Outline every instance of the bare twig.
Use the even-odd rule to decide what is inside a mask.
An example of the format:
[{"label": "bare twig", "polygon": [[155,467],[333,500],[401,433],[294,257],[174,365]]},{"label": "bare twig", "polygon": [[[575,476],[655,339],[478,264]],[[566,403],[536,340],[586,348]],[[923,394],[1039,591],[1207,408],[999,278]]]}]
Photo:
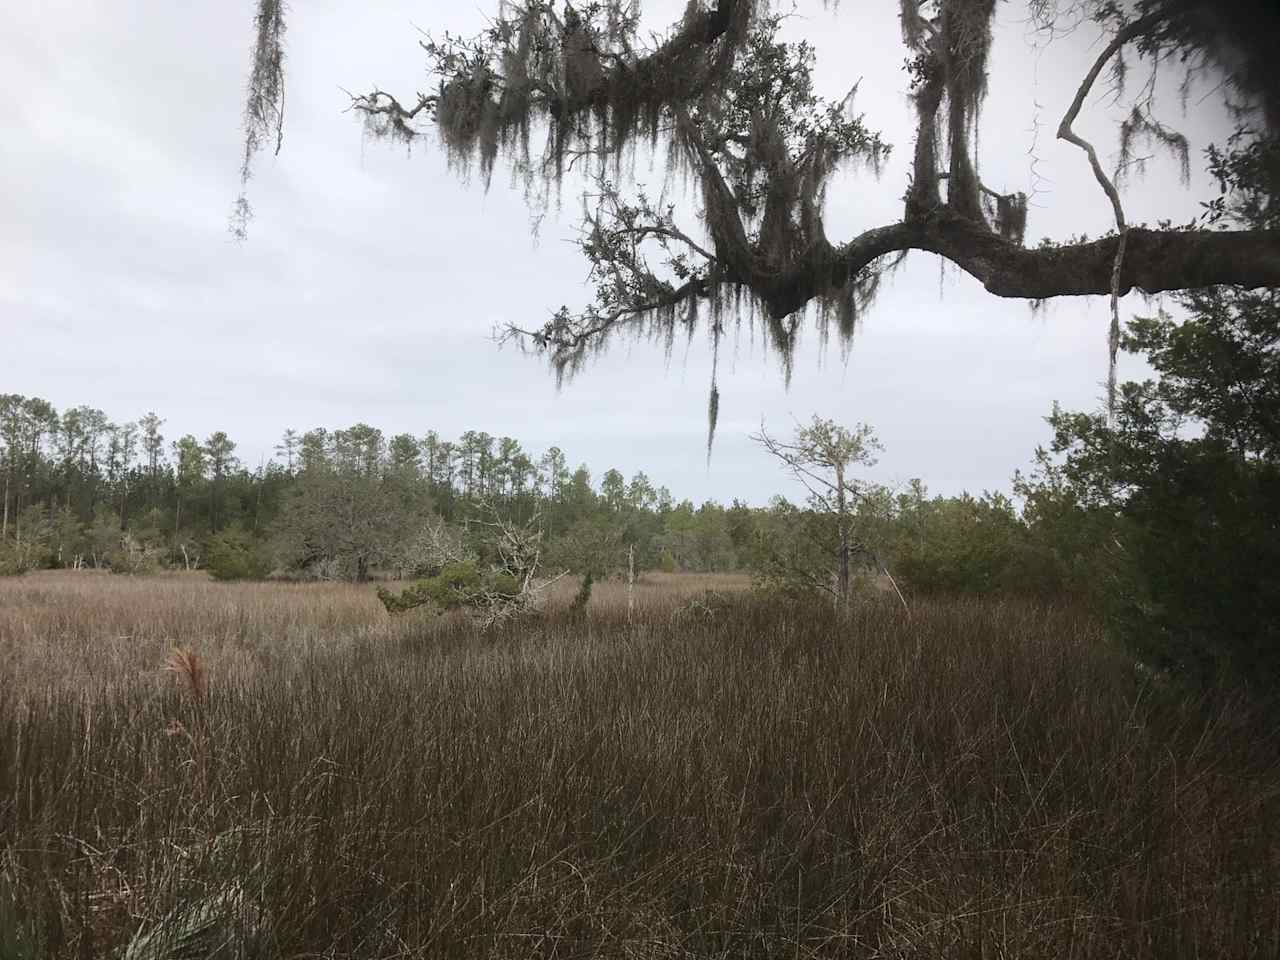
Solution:
[{"label": "bare twig", "polygon": [[1075,132],[1073,126],[1086,99],[1103,67],[1128,42],[1146,32],[1163,18],[1163,14],[1152,13],[1142,17],[1118,31],[1097,58],[1077,90],[1075,97],[1059,125],[1057,137],[1076,146],[1086,153],[1096,179],[1111,203],[1118,233],[1118,241],[1111,274],[1111,324],[1109,332],[1108,416],[1114,415],[1116,390],[1116,365],[1120,334],[1119,305],[1121,274],[1127,240],[1128,228],[1119,194],[1114,184],[1103,169],[1093,145]]}]

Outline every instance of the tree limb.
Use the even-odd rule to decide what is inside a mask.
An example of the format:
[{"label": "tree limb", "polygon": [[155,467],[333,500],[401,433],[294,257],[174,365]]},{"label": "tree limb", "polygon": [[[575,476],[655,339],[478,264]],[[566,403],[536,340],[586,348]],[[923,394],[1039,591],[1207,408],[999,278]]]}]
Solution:
[{"label": "tree limb", "polygon": [[[910,66],[919,124],[911,184],[903,221],[874,227],[837,246],[822,231],[820,184],[842,158],[878,158],[883,148],[876,137],[843,112],[844,106],[816,108],[804,127],[819,139],[805,141],[787,122],[778,90],[804,93],[800,103],[816,104],[803,56],[789,56],[747,0],[723,0],[713,8],[691,11],[667,40],[637,56],[626,38],[591,32],[557,19],[548,2],[528,6],[547,22],[523,15],[477,44],[430,45],[442,81],[439,107],[422,95],[408,108],[378,90],[354,105],[376,121],[406,131],[415,114],[436,120],[463,150],[481,140],[485,150],[521,150],[518,132],[540,118],[552,127],[550,177],[570,149],[615,150],[631,136],[670,134],[674,160],[698,177],[708,240],[696,239],[646,202],[624,206],[616,196],[586,220],[583,245],[598,289],[595,306],[576,316],[563,309],[538,331],[507,330],[528,336],[561,373],[620,327],[670,334],[675,323],[694,324],[699,300],[719,306],[743,293],[766,314],[785,353],[790,332],[782,323],[814,301],[838,313],[845,336],[853,330],[852,316],[890,257],[914,250],[934,253],[954,263],[999,297],[1042,300],[1061,296],[1120,295],[1136,287],[1147,293],[1229,284],[1249,287],[1280,286],[1280,232],[1157,230],[1128,226],[1115,188],[1090,145],[1072,128],[1097,78],[1119,49],[1164,22],[1154,13],[1121,27],[1095,61],[1058,129],[1059,136],[1084,150],[1114,209],[1118,235],[1026,250],[1017,232],[987,222],[986,198],[1010,204],[1018,197],[984,189],[967,154],[969,113],[939,110],[945,98],[980,99],[993,5],[983,0],[948,17],[926,17],[918,0],[903,2],[904,32],[916,57]],[[539,60],[537,70],[509,71],[504,57],[521,55],[517,28],[536,30],[552,50],[575,50],[589,39],[587,70],[572,84]],[[475,96],[472,114],[458,114],[454,128],[443,120],[446,94]],[[654,274],[639,248],[646,241],[664,246],[668,276]],[[595,109],[620,109],[622,121],[592,136]],[[939,177],[939,122],[948,124],[949,169]],[[816,152],[835,158],[813,162],[800,178],[797,165]],[[718,86],[733,82],[746,99],[717,95]],[[508,98],[512,82],[530,95],[524,100]],[[724,149],[731,142],[753,156],[745,159]],[[948,202],[940,202],[939,179],[948,179]],[[464,122],[470,117],[486,132],[483,138]],[[694,267],[683,260],[685,252],[706,262]]]},{"label": "tree limb", "polygon": [[[835,274],[853,276],[877,259],[890,253],[923,250],[941,255],[981,282],[988,292],[1000,297],[1031,299],[1110,294],[1118,237],[1028,249],[1005,239],[969,219],[941,210],[922,222],[902,222],[869,230],[837,249],[829,268]],[[1135,288],[1149,294],[1225,284],[1254,288],[1280,286],[1280,233],[1260,230],[1223,231],[1165,230],[1129,227],[1126,257],[1120,272],[1118,287],[1121,295]],[[779,302],[774,309],[797,309],[803,305],[803,283],[797,283],[791,303]]]},{"label": "tree limb", "polygon": [[1112,270],[1110,290],[1111,323],[1109,338],[1108,411],[1114,411],[1116,391],[1116,362],[1120,335],[1119,304],[1121,277],[1128,235],[1128,228],[1118,190],[1102,168],[1095,149],[1092,144],[1075,133],[1073,126],[1086,98],[1103,67],[1125,44],[1148,31],[1164,18],[1162,13],[1150,13],[1119,30],[1099,55],[1079,86],[1072,102],[1058,127],[1057,137],[1076,146],[1086,153],[1096,179],[1111,203],[1118,234]]}]

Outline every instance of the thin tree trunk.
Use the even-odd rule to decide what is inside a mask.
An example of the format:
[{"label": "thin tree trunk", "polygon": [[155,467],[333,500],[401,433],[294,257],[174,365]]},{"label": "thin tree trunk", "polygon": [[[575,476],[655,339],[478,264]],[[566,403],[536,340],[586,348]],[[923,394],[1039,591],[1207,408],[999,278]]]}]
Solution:
[{"label": "thin tree trunk", "polygon": [[9,513],[9,501],[10,479],[11,470],[6,474],[5,481],[3,511],[3,522],[0,528],[0,540],[7,538],[7,533]]},{"label": "thin tree trunk", "polygon": [[634,544],[629,546],[628,555],[628,579],[627,602],[627,619],[629,627],[632,624],[634,607],[635,567],[634,561],[635,557],[635,553]]},{"label": "thin tree trunk", "polygon": [[843,609],[847,613],[850,605],[851,585],[850,556],[850,547],[847,527],[842,521],[840,530],[839,567],[839,591]]},{"label": "thin tree trunk", "polygon": [[850,557],[849,528],[843,466],[836,465],[836,483],[839,532],[838,587],[843,612],[847,613],[849,609],[851,588],[850,577]]},{"label": "thin tree trunk", "polygon": [[254,514],[252,529],[257,532],[261,508],[263,482],[265,467],[264,460],[260,460],[260,467],[258,472]]}]

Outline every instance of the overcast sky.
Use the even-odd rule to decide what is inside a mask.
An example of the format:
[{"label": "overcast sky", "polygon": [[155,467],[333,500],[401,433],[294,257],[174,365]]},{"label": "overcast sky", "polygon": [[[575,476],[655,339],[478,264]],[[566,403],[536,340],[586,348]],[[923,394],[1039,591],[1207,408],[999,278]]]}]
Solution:
[{"label": "overcast sky", "polygon": [[[932,255],[914,254],[886,285],[845,359],[806,330],[788,391],[777,363],[746,331],[721,363],[719,436],[709,467],[704,455],[710,350],[701,335],[666,361],[660,346],[621,343],[558,393],[543,362],[490,341],[495,324],[538,325],[557,305],[587,302],[584,265],[568,242],[577,208],[566,183],[565,211],[531,240],[528,209],[500,166],[489,193],[452,175],[435,144],[406,149],[365,139],[341,89],[412,92],[425,86],[416,28],[474,33],[497,0],[294,0],[287,34],[286,139],[279,158],[262,157],[250,192],[256,215],[246,244],[229,239],[226,216],[238,191],[239,125],[254,5],[250,0],[216,3],[45,1],[6,4],[0,15],[0,96],[7,128],[0,166],[0,391],[43,396],[60,408],[89,403],[124,421],[154,410],[167,419],[166,436],[227,430],[250,466],[268,455],[284,429],[371,423],[390,433],[434,430],[451,439],[469,428],[516,437],[535,455],[555,443],[599,477],[607,468],[645,472],[680,498],[762,501],[787,484],[747,436],[762,420],[779,433],[812,414],[872,424],[887,449],[872,476],[890,484],[921,476],[937,494],[1003,488],[1049,434],[1043,419],[1055,400],[1074,410],[1098,407],[1106,371],[1107,304],[1103,298],[1060,300],[1035,315],[1022,301],[1001,301]],[[1022,21],[1023,3],[1002,3],[981,136],[982,177],[991,187],[1033,193],[1027,241],[1105,232],[1111,215],[1081,153],[1052,139],[1057,123],[1099,45],[1088,27],[1044,47]],[[895,0],[864,0],[832,13],[816,0],[802,0],[787,30],[816,44],[822,90],[834,96],[861,79],[857,104],[896,149],[881,179],[850,173],[829,192],[828,231],[834,242],[899,217],[912,134]],[[1164,111],[1192,140],[1193,189],[1180,185],[1175,160],[1159,156],[1125,194],[1130,222],[1190,219],[1209,193],[1199,155],[1226,128],[1216,101],[1194,102],[1184,118],[1171,91]],[[1117,110],[1097,94],[1076,127],[1115,162]],[[654,30],[673,22],[683,3],[650,1],[644,11]],[[1153,310],[1131,295],[1125,312]]]}]

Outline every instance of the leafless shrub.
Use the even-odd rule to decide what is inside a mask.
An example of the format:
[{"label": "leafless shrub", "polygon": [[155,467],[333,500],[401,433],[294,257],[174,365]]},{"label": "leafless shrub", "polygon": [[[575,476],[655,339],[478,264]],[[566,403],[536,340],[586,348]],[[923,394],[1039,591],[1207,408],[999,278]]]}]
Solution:
[{"label": "leafless shrub", "polygon": [[391,564],[399,574],[401,579],[432,569],[439,569],[450,563],[473,562],[477,559],[474,551],[468,547],[458,530],[449,526],[440,516],[432,516],[421,524],[414,533],[407,537],[391,551]]}]

